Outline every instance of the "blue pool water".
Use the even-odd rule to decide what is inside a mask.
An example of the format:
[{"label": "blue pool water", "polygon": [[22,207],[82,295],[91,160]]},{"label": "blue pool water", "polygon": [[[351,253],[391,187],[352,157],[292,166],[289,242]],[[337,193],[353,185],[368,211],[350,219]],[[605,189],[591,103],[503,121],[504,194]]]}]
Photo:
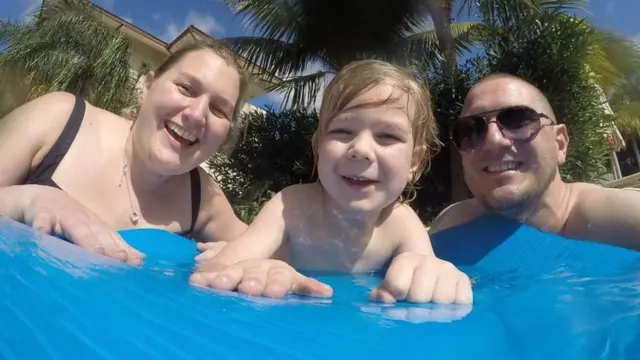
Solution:
[{"label": "blue pool water", "polygon": [[128,242],[148,254],[148,259],[142,268],[134,268],[100,256],[88,253],[64,241],[35,233],[25,226],[0,218],[0,359],[343,359],[387,359],[398,357],[431,359],[640,359],[640,262],[636,252],[556,237],[495,217],[486,217],[434,237],[434,247],[439,255],[459,264],[475,281],[473,306],[396,304],[384,305],[367,301],[369,291],[381,280],[376,276],[343,276],[312,274],[333,287],[335,296],[329,300],[295,297],[279,300],[250,297],[195,288],[186,283],[196,250],[191,242],[161,231],[122,231]]}]

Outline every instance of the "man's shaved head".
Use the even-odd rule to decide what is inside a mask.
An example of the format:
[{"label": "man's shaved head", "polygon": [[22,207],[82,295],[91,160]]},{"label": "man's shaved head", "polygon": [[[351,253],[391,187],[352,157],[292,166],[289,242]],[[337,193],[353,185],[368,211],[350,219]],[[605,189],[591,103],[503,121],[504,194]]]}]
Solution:
[{"label": "man's shaved head", "polygon": [[[531,83],[517,76],[501,73],[496,73],[483,78],[473,86],[467,95],[461,114],[464,117],[481,114],[485,121],[485,125],[476,136],[482,137],[481,142],[470,151],[460,152],[466,182],[473,194],[485,207],[501,213],[516,214],[532,206],[543,194],[551,183],[560,179],[558,166],[565,161],[568,138],[565,125],[558,125],[554,113],[546,96]],[[498,115],[506,108],[525,107],[548,116],[551,120],[544,118],[533,120],[538,122],[538,129],[533,138],[527,141],[513,141],[504,135]]]},{"label": "man's shaved head", "polygon": [[[468,93],[461,112],[462,116],[472,115],[479,112],[475,111],[470,112],[475,99],[486,89],[490,87],[517,86],[522,91],[527,92],[527,98],[533,103],[537,105],[538,110],[544,113],[557,123],[557,120],[552,108],[546,96],[535,86],[529,82],[517,76],[506,73],[495,73],[484,77],[473,86]],[[509,104],[512,105],[532,105],[530,104]],[[487,111],[493,109],[484,109]]]}]

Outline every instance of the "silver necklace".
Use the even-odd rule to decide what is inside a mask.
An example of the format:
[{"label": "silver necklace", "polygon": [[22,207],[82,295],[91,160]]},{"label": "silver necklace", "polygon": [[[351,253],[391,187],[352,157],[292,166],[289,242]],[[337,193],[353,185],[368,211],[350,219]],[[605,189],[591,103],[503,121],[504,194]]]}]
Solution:
[{"label": "silver necklace", "polygon": [[123,178],[126,182],[126,186],[130,204],[131,210],[129,214],[130,221],[135,225],[138,223],[140,216],[139,211],[134,208],[133,203],[131,196],[129,184],[127,177],[128,167],[128,163],[126,157],[126,153],[123,158],[124,162],[122,170],[122,175],[118,187],[122,187]]}]

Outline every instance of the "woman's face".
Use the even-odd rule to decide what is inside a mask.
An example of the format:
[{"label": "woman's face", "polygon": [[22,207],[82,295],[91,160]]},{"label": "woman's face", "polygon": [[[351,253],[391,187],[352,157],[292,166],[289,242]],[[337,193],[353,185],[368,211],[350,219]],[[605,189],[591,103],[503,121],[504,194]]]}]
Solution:
[{"label": "woman's face", "polygon": [[240,92],[240,74],[223,59],[208,48],[184,54],[182,58],[164,73],[157,77],[150,73],[139,97],[141,108],[133,134],[133,147],[136,154],[147,161],[150,167],[157,169],[159,173],[170,175],[186,173],[205,161],[216,153],[224,142],[230,130],[231,121]]}]

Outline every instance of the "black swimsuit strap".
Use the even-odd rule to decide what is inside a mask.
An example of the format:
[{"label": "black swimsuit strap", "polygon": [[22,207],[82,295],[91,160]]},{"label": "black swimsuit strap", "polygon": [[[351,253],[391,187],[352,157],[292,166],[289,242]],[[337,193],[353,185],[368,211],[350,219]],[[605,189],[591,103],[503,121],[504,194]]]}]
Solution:
[{"label": "black swimsuit strap", "polygon": [[60,162],[62,161],[74,141],[83,121],[86,106],[83,98],[76,97],[75,103],[72,112],[61,134],[47,154],[43,159],[27,177],[25,184],[37,184],[54,186],[59,188],[51,179]]}]

